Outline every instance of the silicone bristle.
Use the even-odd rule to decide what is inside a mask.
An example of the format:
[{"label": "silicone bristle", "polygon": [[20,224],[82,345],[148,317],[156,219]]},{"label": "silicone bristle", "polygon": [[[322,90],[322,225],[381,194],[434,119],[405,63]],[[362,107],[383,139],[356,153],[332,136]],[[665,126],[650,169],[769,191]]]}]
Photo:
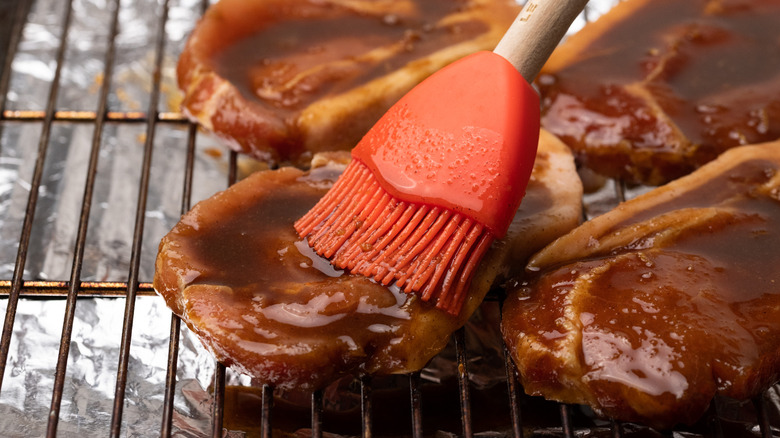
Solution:
[{"label": "silicone bristle", "polygon": [[329,259],[335,267],[368,277],[386,285],[393,283],[407,293],[415,293],[424,301],[434,302],[436,306],[454,315],[459,314],[472,276],[482,256],[493,240],[492,234],[480,224],[462,215],[438,207],[401,201],[390,196],[379,184],[368,168],[357,160],[353,160],[331,190],[304,216],[294,224],[299,236],[308,238],[308,244],[320,255]]}]

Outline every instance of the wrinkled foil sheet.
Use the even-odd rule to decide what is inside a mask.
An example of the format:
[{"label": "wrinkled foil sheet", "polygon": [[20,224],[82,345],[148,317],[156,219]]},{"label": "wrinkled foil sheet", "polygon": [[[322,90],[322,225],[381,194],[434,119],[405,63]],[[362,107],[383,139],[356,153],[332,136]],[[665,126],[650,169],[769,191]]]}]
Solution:
[{"label": "wrinkled foil sheet", "polygon": [[[133,235],[147,124],[108,122],[102,134],[97,178],[90,214],[81,279],[85,281],[128,281]],[[55,122],[52,126],[23,279],[65,281],[70,278],[89,156],[94,134],[94,123]],[[59,436],[101,437],[109,435],[126,301],[122,298],[81,298],[77,302],[58,428]],[[64,298],[24,299],[19,300],[0,398],[0,437],[45,436],[65,311]],[[172,315],[158,296],[140,296],[135,301],[132,337],[121,436],[144,437],[160,436]],[[74,0],[72,22],[56,102],[57,110],[96,111],[101,86],[113,4],[107,0]],[[146,112],[150,105],[155,44],[162,0],[123,0],[120,9],[120,23],[108,111]],[[47,108],[67,2],[56,0],[33,1],[12,68],[6,111],[43,111]],[[0,279],[11,280],[43,126],[40,121],[3,121],[0,130]],[[158,242],[180,217],[188,128],[183,123],[159,123],[154,134],[153,155],[140,263],[140,282],[151,282]],[[214,360],[185,326],[181,329],[174,415],[174,437],[202,437],[211,435],[211,387],[215,368]],[[470,377],[477,393],[505,385],[502,347],[497,330],[497,303],[487,304],[483,313],[470,322],[466,331]],[[161,96],[155,108],[162,112],[177,112],[179,95],[174,82],[175,63],[186,38],[202,11],[200,0],[171,0],[165,34]],[[201,133],[197,137],[192,204],[227,187],[227,154],[215,139]],[[457,369],[452,345],[420,373],[424,384],[451,383]],[[360,398],[353,385],[345,384],[326,390],[327,409],[354,409]],[[592,217],[615,206],[615,187],[610,183],[584,199]],[[718,411],[734,421],[755,424],[755,416],[744,404],[722,402]],[[616,0],[591,0],[585,18],[593,19],[610,8]],[[780,414],[780,392],[774,387],[768,394],[769,416],[776,425]],[[251,386],[251,378],[228,371],[228,385]],[[537,428],[533,436],[562,436],[558,419],[557,426]],[[611,436],[607,425],[595,422],[586,436]],[[458,418],[452,430],[437,431],[436,436],[455,436],[461,432]],[[225,437],[252,436],[252,430],[226,430]],[[478,433],[482,436],[507,436],[509,428]],[[8,300],[0,298],[0,313],[6,314]],[[586,21],[580,17],[570,31],[577,31]],[[300,402],[295,394],[280,394],[281,398]],[[698,436],[691,432],[673,436]],[[293,436],[309,433],[303,428]],[[481,415],[478,405],[472,414]],[[746,437],[758,431],[748,429]]]},{"label": "wrinkled foil sheet", "polygon": [[[103,132],[81,277],[83,281],[127,281],[129,277],[137,201],[147,127],[145,123],[107,122]],[[24,272],[24,280],[69,281],[95,123],[55,122],[52,126]],[[58,429],[59,436],[105,437],[109,436],[126,302],[123,298],[84,298],[77,301]],[[0,399],[0,437],[45,436],[65,312],[65,300],[60,298],[19,300]],[[122,426],[122,436],[145,437],[159,436],[167,366],[171,313],[159,297],[141,296],[136,299]],[[105,0],[75,0],[56,104],[56,110],[96,111],[104,68],[114,1]],[[31,6],[12,67],[6,111],[45,111],[50,94],[67,2],[56,0],[35,0]],[[156,39],[162,0],[122,0],[120,10],[120,23],[108,111],[146,112],[150,105]],[[12,279],[43,123],[35,121],[4,121],[0,133],[0,279]],[[139,274],[140,282],[151,282],[158,241],[180,218],[188,130],[185,123],[158,123],[155,134]],[[181,335],[175,405],[176,437],[205,436],[210,429],[210,395],[206,392],[213,379],[215,362],[186,328]],[[179,94],[175,85],[175,63],[186,38],[202,11],[200,0],[172,0],[169,7],[158,112],[177,111]],[[192,203],[227,187],[227,155],[212,152],[223,150],[214,139],[201,134],[197,137]],[[0,299],[0,311],[6,315],[7,299]],[[237,384],[243,378],[230,376]]]}]

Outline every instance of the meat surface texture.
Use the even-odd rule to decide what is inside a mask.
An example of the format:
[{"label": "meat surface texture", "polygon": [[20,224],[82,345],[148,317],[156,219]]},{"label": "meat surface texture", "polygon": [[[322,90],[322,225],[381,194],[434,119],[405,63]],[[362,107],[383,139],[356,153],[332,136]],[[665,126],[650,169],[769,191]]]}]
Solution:
[{"label": "meat surface texture", "polygon": [[351,149],[392,104],[423,79],[453,61],[478,50],[492,50],[519,10],[519,5],[512,0],[221,0],[210,7],[192,32],[180,57],[177,68],[178,83],[184,94],[181,111],[221,138],[232,148],[266,161],[290,161],[296,164],[307,164],[315,152]]},{"label": "meat surface texture", "polygon": [[542,95],[542,125],[572,148],[579,162],[604,175],[633,183],[659,185],[689,173],[732,147],[780,139],[780,9],[780,0],[628,0],[619,4],[597,20],[590,23],[556,49],[536,81]]},{"label": "meat surface texture", "polygon": [[557,139],[543,131],[533,174],[524,200],[505,238],[494,242],[475,275],[462,312],[455,317],[393,287],[384,287],[366,278],[335,271],[325,259],[321,259],[294,233],[293,222],[311,208],[330,186],[349,160],[347,151],[316,155],[310,172],[288,167],[254,174],[197,205],[161,240],[153,285],[172,310],[191,328],[219,361],[282,389],[317,389],[343,375],[402,373],[420,369],[445,346],[451,333],[466,322],[491,288],[523,268],[530,255],[580,223],[582,189],[570,151]]},{"label": "meat surface texture", "polygon": [[693,424],[705,411],[716,394],[744,401],[758,395],[780,378],[780,191],[780,141],[734,148],[693,173],[618,206],[615,210],[584,223],[531,257],[525,278],[509,291],[503,308],[502,331],[526,392],[567,403],[587,404],[602,416],[664,428],[680,423]]}]

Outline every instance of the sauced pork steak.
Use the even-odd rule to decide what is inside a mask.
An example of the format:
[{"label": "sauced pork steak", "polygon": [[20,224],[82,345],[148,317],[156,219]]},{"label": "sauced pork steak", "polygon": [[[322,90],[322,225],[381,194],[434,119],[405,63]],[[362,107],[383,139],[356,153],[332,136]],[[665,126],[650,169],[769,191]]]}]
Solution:
[{"label": "sauced pork steak", "polygon": [[190,36],[177,65],[178,84],[185,94],[181,109],[236,150],[264,160],[308,162],[314,152],[350,149],[393,103],[423,79],[449,63],[478,50],[492,50],[519,10],[519,5],[513,0],[221,0],[209,8]]},{"label": "sauced pork steak", "polygon": [[667,428],[680,423],[694,423],[704,412],[716,393],[744,401],[757,395],[780,378],[780,141],[759,145],[734,148],[692,174],[621,205],[614,210],[581,225],[534,256],[527,267],[534,277],[510,292],[504,306],[502,329],[526,392],[565,402],[587,404],[605,416]]},{"label": "sauced pork steak", "polygon": [[620,4],[570,38],[553,53],[537,81],[542,95],[542,125],[567,143],[581,162],[596,171],[625,181],[655,185],[665,183],[690,172],[732,147],[780,139],[780,0],[628,0]]},{"label": "sauced pork steak", "polygon": [[463,325],[493,285],[524,266],[528,256],[578,224],[582,190],[569,150],[553,137],[543,133],[535,168],[525,198],[505,239],[494,242],[475,275],[462,312],[457,318],[393,287],[384,287],[364,277],[336,272],[326,261],[319,259],[295,233],[292,223],[312,207],[343,169],[349,156],[347,152],[317,156],[311,171],[303,172],[294,168],[257,172],[226,190],[196,205],[160,243],[153,286],[171,308],[192,329],[220,361],[280,388],[319,388],[342,375],[367,373],[386,374],[418,370],[445,346],[452,331]]}]

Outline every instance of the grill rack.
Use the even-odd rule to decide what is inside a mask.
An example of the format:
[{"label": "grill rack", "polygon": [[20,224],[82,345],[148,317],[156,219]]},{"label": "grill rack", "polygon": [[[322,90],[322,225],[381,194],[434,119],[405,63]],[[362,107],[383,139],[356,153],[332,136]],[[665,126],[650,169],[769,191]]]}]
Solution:
[{"label": "grill rack", "polygon": [[[151,284],[140,279],[140,260],[153,146],[158,124],[172,124],[187,128],[187,152],[182,192],[181,213],[191,208],[197,127],[178,113],[159,111],[163,57],[170,0],[161,0],[158,15],[153,80],[147,111],[109,111],[109,101],[119,25],[120,0],[111,1],[112,17],[98,104],[95,111],[58,110],[56,105],[75,0],[67,0],[56,58],[56,66],[45,110],[6,110],[12,65],[33,0],[21,0],[10,6],[3,6],[9,13],[0,22],[7,30],[0,40],[2,71],[0,75],[0,141],[7,122],[39,122],[42,128],[12,279],[0,279],[0,295],[8,301],[0,344],[0,392],[6,374],[16,312],[20,298],[39,299],[65,298],[66,304],[46,436],[57,436],[75,310],[78,298],[95,297],[125,298],[125,308],[113,407],[108,434],[114,438],[122,435],[129,355],[133,326],[136,296],[155,296]],[[126,282],[82,281],[82,267],[102,136],[107,123],[140,124],[146,127],[141,174],[139,181],[129,274]],[[53,123],[94,124],[94,132],[75,245],[70,280],[64,281],[24,280],[24,273],[29,254],[30,241]],[[179,318],[172,314],[163,411],[161,415],[160,436],[175,436],[174,405],[181,326]],[[458,368],[457,377],[461,430],[453,434],[466,437],[478,435],[473,426],[473,412],[464,329],[453,334]],[[559,419],[555,437],[594,436],[629,437],[639,428],[614,422],[596,427],[592,425],[583,428],[577,424],[576,407],[556,403]],[[506,433],[514,437],[550,435],[529,430],[529,421],[523,422],[523,405],[528,397],[524,396],[516,377],[514,365],[505,350],[507,407],[512,429]],[[214,373],[211,424],[210,436],[222,437],[225,417],[226,368],[217,362]],[[408,375],[411,412],[411,437],[425,436],[421,374],[417,372]],[[383,436],[374,426],[372,379],[367,377],[360,380],[360,427],[362,437]],[[262,406],[259,413],[260,437],[272,437],[274,389],[264,384],[261,391]],[[311,397],[311,436],[317,438],[327,434],[323,427],[323,391],[315,391]],[[758,437],[769,438],[775,436],[767,412],[765,396],[753,400]],[[721,437],[728,436],[714,405],[698,432],[703,436]],[[229,158],[228,185],[238,180],[237,154],[231,153]],[[626,187],[618,182],[613,182],[615,200],[620,201],[627,199]],[[202,0],[201,13],[208,7],[208,0]],[[500,301],[500,295],[489,295],[488,300]],[[583,209],[583,218],[589,217]]]}]

